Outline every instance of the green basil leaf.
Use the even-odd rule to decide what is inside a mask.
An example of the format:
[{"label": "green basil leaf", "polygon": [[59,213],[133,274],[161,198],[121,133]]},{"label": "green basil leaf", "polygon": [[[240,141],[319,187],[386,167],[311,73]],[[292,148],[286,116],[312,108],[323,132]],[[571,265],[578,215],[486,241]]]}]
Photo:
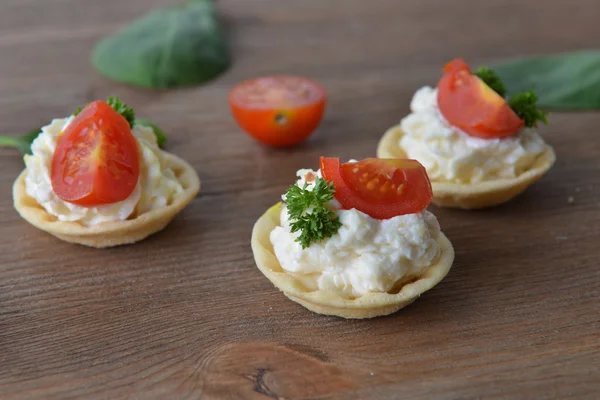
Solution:
[{"label": "green basil leaf", "polygon": [[41,134],[41,127],[40,129],[32,130],[24,135],[20,136],[0,136],[0,147],[10,147],[15,148],[20,151],[22,155],[32,154],[31,149],[31,145],[34,140]]},{"label": "green basil leaf", "polygon": [[42,133],[42,129],[40,126],[40,128],[29,131],[29,132],[21,137],[23,144],[20,150],[23,154],[32,154],[31,147],[31,145],[36,138]]},{"label": "green basil leaf", "polygon": [[600,50],[591,50],[542,56],[538,56],[512,60],[490,66],[500,77],[508,89],[509,95],[532,90],[539,98],[538,105],[542,107],[557,110],[572,110],[595,109],[600,108]]},{"label": "green basil leaf", "polygon": [[150,88],[169,88],[203,83],[218,76],[229,67],[231,59],[223,31],[211,0],[195,0],[183,5],[157,9],[137,20],[113,36],[104,39],[97,44],[92,55],[92,63],[99,72],[109,78],[123,83]]},{"label": "green basil leaf", "polygon": [[[31,147],[32,142],[41,134],[42,130],[41,128],[32,130],[21,136],[0,136],[0,147],[16,148],[18,150],[24,155],[28,154],[32,154]],[[142,119],[136,119],[134,123],[152,128],[157,139],[157,145],[163,149],[167,141],[167,137],[163,130],[154,123],[148,120]]]},{"label": "green basil leaf", "polygon": [[167,139],[166,135],[163,130],[154,123],[148,120],[142,119],[136,119],[134,124],[137,124],[148,127],[152,128],[156,137],[158,146],[162,149],[164,147],[167,141]]}]

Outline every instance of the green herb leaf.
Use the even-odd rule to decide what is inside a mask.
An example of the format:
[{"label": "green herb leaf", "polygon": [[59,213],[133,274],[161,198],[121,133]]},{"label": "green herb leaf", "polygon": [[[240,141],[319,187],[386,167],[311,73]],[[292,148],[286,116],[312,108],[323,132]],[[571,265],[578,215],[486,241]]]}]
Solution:
[{"label": "green herb leaf", "polygon": [[506,95],[506,88],[504,84],[498,75],[491,69],[484,66],[477,69],[474,74],[482,80],[493,90],[499,94],[503,99]]},{"label": "green herb leaf", "polygon": [[517,59],[499,63],[492,66],[509,89],[509,94],[513,94],[533,90],[539,97],[538,106],[556,110],[573,110],[596,109],[600,108],[600,50],[591,50]]},{"label": "green herb leaf", "polygon": [[296,239],[301,245],[303,249],[309,247],[311,243],[320,241],[334,235],[342,225],[337,216],[334,212],[325,206],[325,203],[333,199],[335,188],[333,184],[317,177],[312,191],[307,190],[307,183],[301,188],[296,185],[292,185],[286,193],[285,200],[287,204],[288,214],[290,218],[291,233],[299,231],[301,235]]},{"label": "green herb leaf", "polygon": [[[124,117],[132,128],[135,120],[135,112],[132,108],[128,106],[117,96],[110,96],[106,98],[106,103],[114,109],[118,113]],[[76,116],[82,112],[82,107],[79,105],[73,115]],[[84,108],[87,107],[87,104],[83,107]]]},{"label": "green herb leaf", "polygon": [[[540,121],[547,124],[547,112],[542,111],[537,108],[538,96],[531,90],[525,92],[519,93],[511,97],[509,104],[515,113],[525,122],[525,126],[530,127],[537,127],[537,122]],[[506,87],[504,83],[494,70],[484,66],[477,69],[474,74],[484,81],[488,86],[502,97],[506,97]]]},{"label": "green herb leaf", "polygon": [[41,132],[41,128],[29,131],[27,134],[20,136],[0,136],[0,147],[10,147],[18,149],[22,155],[31,154],[31,145],[33,141],[38,137]]},{"label": "green herb leaf", "polygon": [[135,118],[135,112],[132,108],[127,106],[119,97],[115,96],[109,96],[105,102],[114,109],[114,110],[125,118],[129,124],[132,129],[134,124]]},{"label": "green herb leaf", "polygon": [[517,94],[511,97],[509,101],[509,105],[518,116],[525,122],[525,126],[530,127],[537,127],[537,122],[540,121],[547,125],[547,117],[548,113],[537,108],[537,104],[538,98],[533,91],[529,90],[529,91]]},{"label": "green herb leaf", "polygon": [[106,38],[97,44],[92,55],[92,63],[100,73],[116,81],[149,88],[166,88],[199,84],[214,78],[226,70],[230,64],[230,55],[223,32],[211,0],[195,0],[179,6],[158,9],[137,20],[113,36]]},{"label": "green herb leaf", "polygon": [[[145,119],[135,119],[135,111],[124,103],[118,96],[109,96],[106,101],[107,104],[111,106],[114,110],[123,116],[128,122],[131,128],[132,128],[136,125],[146,126],[152,128],[157,139],[157,143],[159,147],[163,148],[168,140],[163,130],[154,123]],[[74,114],[75,116],[81,112],[82,109],[80,105]]]},{"label": "green herb leaf", "polygon": [[[164,131],[151,121],[140,119],[135,119],[135,112],[116,96],[112,96],[107,98],[106,102],[127,120],[132,128],[136,124],[152,128],[157,140],[158,146],[162,148],[166,143],[167,139]],[[23,155],[27,154],[31,154],[31,143],[38,137],[42,130],[40,127],[39,129],[33,130],[22,136],[0,136],[0,147],[10,147],[18,149]],[[74,115],[80,114],[82,108],[78,107]]]},{"label": "green herb leaf", "polygon": [[154,123],[148,120],[142,119],[136,119],[135,121],[135,125],[140,125],[152,128],[157,139],[157,143],[159,147],[163,148],[166,145],[167,139],[166,135],[163,130]]}]

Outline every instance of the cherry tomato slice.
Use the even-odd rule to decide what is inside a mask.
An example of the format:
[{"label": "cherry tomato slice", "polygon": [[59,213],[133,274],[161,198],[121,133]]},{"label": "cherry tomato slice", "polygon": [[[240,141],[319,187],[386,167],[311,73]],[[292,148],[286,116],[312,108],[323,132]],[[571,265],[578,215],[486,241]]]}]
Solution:
[{"label": "cherry tomato slice", "polygon": [[104,101],[94,101],[85,107],[66,128],[59,139],[53,156],[51,168],[51,181],[54,192],[64,201],[87,207],[113,203],[124,200],[131,194],[137,184],[140,172],[139,152],[137,142],[132,134],[128,121]]},{"label": "cherry tomato slice", "polygon": [[520,119],[505,100],[478,77],[472,73],[466,63],[459,58],[449,63],[443,68],[445,72],[438,84],[438,106],[442,114],[447,121],[472,136],[488,139],[508,137],[517,133],[524,124],[524,121]]},{"label": "cherry tomato slice", "polygon": [[417,213],[425,209],[432,199],[433,195],[431,185],[425,169],[418,161],[407,159],[367,159],[354,163],[340,164],[339,158],[332,158],[320,157],[320,167],[324,179],[335,184],[335,197],[346,210],[354,208],[378,219],[387,219],[401,215]]},{"label": "cherry tomato slice", "polygon": [[235,86],[229,94],[229,103],[233,116],[242,129],[257,140],[265,144],[277,147],[283,147],[292,146],[299,143],[308,137],[317,128],[324,114],[326,99],[326,91],[321,85],[307,78],[291,76],[270,76],[261,77],[243,82]]}]

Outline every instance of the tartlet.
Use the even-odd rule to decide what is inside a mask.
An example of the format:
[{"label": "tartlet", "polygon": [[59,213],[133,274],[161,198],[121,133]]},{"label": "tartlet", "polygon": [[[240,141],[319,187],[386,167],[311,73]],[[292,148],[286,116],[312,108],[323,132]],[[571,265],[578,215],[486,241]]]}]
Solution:
[{"label": "tartlet", "polygon": [[463,59],[457,58],[444,65],[442,76],[435,89],[426,85],[415,92],[410,105],[411,113],[401,120],[400,124],[387,130],[378,144],[377,153],[378,158],[415,158],[427,167],[433,191],[432,202],[438,206],[467,209],[485,208],[506,202],[518,195],[542,176],[552,167],[556,158],[554,151],[537,132],[538,122],[547,123],[547,113],[537,108],[538,99],[533,90],[507,95],[508,91],[501,79],[494,71],[486,67],[472,71]]},{"label": "tartlet", "polygon": [[330,315],[353,319],[369,318],[391,314],[410,304],[426,291],[430,289],[442,280],[447,274],[451,267],[454,257],[454,250],[449,240],[441,232],[438,241],[440,248],[440,254],[434,263],[419,276],[407,277],[396,284],[393,291],[389,293],[370,293],[354,298],[347,298],[335,292],[318,289],[311,291],[299,280],[283,269],[275,254],[269,236],[270,232],[280,224],[281,202],[272,207],[258,219],[253,228],[251,242],[254,258],[258,268],[271,282],[291,300],[300,304],[310,310],[320,314]]},{"label": "tartlet", "polygon": [[159,148],[158,136],[155,128],[135,119],[135,112],[117,97],[109,97],[106,102],[99,100],[93,101],[68,118],[59,118],[46,125],[31,143],[30,154],[25,155],[24,160],[26,167],[13,184],[13,198],[15,210],[30,224],[64,241],[99,248],[109,247],[137,242],[163,229],[200,191],[200,180],[193,167],[182,159]]},{"label": "tartlet", "polygon": [[16,180],[13,186],[13,198],[15,208],[24,219],[34,226],[62,240],[70,242],[97,248],[104,248],[137,242],[165,228],[168,223],[197,195],[200,189],[200,179],[192,166],[182,159],[163,150],[162,154],[166,162],[173,170],[177,179],[181,184],[184,190],[177,194],[167,206],[151,210],[126,220],[107,222],[92,226],[86,226],[76,222],[65,222],[50,214],[26,193],[25,180],[28,171],[25,169]]},{"label": "tartlet", "polygon": [[[544,150],[529,169],[512,179],[497,179],[468,184],[447,182],[431,180],[432,187],[434,196],[432,202],[438,206],[467,209],[478,209],[498,205],[512,199],[523,192],[531,185],[543,176],[552,166],[557,158],[551,145],[546,144]],[[377,149],[377,158],[406,158],[406,155],[399,145],[400,140],[404,133],[399,125],[387,130],[379,142]]]}]

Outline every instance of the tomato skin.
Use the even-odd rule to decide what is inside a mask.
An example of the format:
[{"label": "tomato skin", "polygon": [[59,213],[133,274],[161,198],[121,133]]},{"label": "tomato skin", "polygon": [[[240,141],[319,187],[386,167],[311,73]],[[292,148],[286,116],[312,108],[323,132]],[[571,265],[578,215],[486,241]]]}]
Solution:
[{"label": "tomato skin", "polygon": [[524,121],[519,118],[506,101],[472,72],[464,61],[459,58],[449,63],[443,68],[445,72],[438,84],[438,106],[445,119],[451,124],[459,128],[471,136],[488,139],[509,137],[517,133],[524,125]]},{"label": "tomato skin", "polygon": [[51,169],[51,181],[54,192],[63,200],[80,206],[89,207],[113,203],[124,200],[131,195],[137,184],[140,172],[139,151],[136,139],[133,135],[127,120],[103,101],[95,101],[86,106],[69,124],[59,138],[53,155]]},{"label": "tomato skin", "polygon": [[467,64],[464,60],[460,58],[457,58],[449,62],[443,67],[443,71],[446,72],[451,72],[456,71],[465,70],[471,73],[471,71]]},{"label": "tomato skin", "polygon": [[333,182],[336,190],[334,196],[345,209],[356,209],[363,212],[376,219],[388,219],[396,216],[417,213],[425,209],[429,204],[433,197],[431,185],[425,169],[418,161],[406,159],[367,159],[354,163],[341,164],[338,158],[320,157],[320,164],[321,172],[325,180]]},{"label": "tomato skin", "polygon": [[[233,117],[243,130],[258,141],[274,147],[288,147],[298,144],[310,136],[318,126],[323,118],[327,97],[325,89],[319,84],[306,78],[287,76],[276,76],[272,77],[262,77],[243,82],[237,85],[229,93],[229,103]],[[306,95],[302,92],[294,94],[294,89],[285,88],[289,82],[300,83],[310,92]],[[258,93],[252,93],[254,85]],[[306,98],[296,98],[296,96],[309,96]]]}]

